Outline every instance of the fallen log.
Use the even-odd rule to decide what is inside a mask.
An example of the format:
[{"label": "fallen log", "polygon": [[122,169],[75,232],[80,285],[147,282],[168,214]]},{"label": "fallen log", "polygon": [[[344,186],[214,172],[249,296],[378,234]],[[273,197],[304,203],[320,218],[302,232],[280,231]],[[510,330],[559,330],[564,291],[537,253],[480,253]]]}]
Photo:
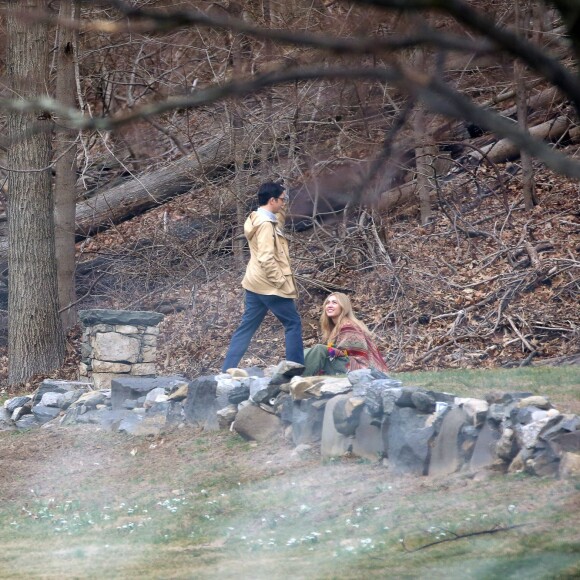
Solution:
[{"label": "fallen log", "polygon": [[202,147],[195,153],[182,158],[161,169],[134,178],[111,188],[105,188],[90,198],[77,204],[76,213],[76,234],[86,237],[144,212],[190,190],[198,181],[201,174],[231,163],[230,141],[223,135],[214,139]]},{"label": "fallen log", "polygon": [[[470,153],[464,158],[467,164],[475,164],[480,162],[484,159],[492,163],[499,163],[511,160],[519,156],[519,148],[508,139],[502,139]],[[381,195],[377,207],[382,211],[390,211],[396,207],[417,201],[417,183],[415,179],[390,189]],[[567,117],[561,116],[533,127],[529,131],[531,136],[537,139],[555,141],[563,137],[570,128],[571,122]]]}]

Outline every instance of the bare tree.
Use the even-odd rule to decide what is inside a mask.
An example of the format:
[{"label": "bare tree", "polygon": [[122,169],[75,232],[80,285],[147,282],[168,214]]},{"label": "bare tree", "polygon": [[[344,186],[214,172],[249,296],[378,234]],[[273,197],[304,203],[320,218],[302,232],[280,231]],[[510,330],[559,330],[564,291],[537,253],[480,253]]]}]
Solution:
[{"label": "bare tree", "polygon": [[[57,156],[55,164],[55,239],[58,273],[59,302],[63,327],[65,331],[76,324],[76,309],[74,305],[76,299],[75,282],[75,259],[76,161],[77,148],[76,143],[76,132],[68,132],[65,125],[55,136],[56,145],[55,150]],[[60,26],[58,31],[56,99],[67,107],[74,108],[76,104],[75,71],[76,34],[73,28]],[[77,11],[76,2],[72,0],[61,0],[59,18],[64,21],[74,19]]]},{"label": "bare tree", "polygon": [[[518,123],[523,132],[528,132],[527,106],[527,92],[525,80],[526,69],[520,61],[514,61],[514,78],[516,85],[517,115]],[[535,192],[535,188],[532,157],[528,152],[522,151],[520,156],[522,171],[522,186],[525,208],[530,211],[537,202]],[[525,34],[531,16],[524,3],[520,3],[520,0],[516,0],[515,5],[515,15],[516,27],[521,34]]]},{"label": "bare tree", "polygon": [[[8,121],[8,135],[10,142],[8,151],[9,175],[7,206],[9,243],[9,383],[14,384],[25,380],[35,373],[46,372],[60,366],[63,362],[65,346],[62,328],[58,314],[58,299],[54,237],[53,200],[51,181],[51,115],[47,110],[37,109],[24,112],[11,111]],[[48,70],[48,23],[21,17],[47,8],[48,0],[23,0],[9,10],[7,18],[8,38],[7,61],[12,91],[22,100],[45,94]]]}]

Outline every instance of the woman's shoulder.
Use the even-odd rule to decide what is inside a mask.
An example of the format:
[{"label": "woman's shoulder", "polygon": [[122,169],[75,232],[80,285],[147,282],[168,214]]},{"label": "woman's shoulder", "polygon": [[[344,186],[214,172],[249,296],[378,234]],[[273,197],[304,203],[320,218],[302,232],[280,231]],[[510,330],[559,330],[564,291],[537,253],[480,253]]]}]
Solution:
[{"label": "woman's shoulder", "polygon": [[344,320],[341,325],[339,331],[339,333],[348,332],[352,332],[363,333],[364,335],[364,331],[362,327],[361,327],[353,321],[349,320]]}]

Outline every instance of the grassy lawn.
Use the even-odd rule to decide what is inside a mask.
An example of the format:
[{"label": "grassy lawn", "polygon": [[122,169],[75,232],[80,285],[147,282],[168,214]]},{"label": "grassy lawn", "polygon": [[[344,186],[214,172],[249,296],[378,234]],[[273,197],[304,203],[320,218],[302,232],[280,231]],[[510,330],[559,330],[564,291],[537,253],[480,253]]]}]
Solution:
[{"label": "grassy lawn", "polygon": [[[520,475],[494,475],[481,480],[465,473],[443,478],[394,477],[386,467],[352,458],[322,463],[316,449],[299,457],[283,439],[259,446],[229,432],[203,433],[189,428],[180,429],[154,440],[109,433],[85,426],[62,429],[46,429],[25,433],[0,433],[0,578],[412,578],[447,579],[482,578],[570,579],[580,577],[580,481],[544,479]],[[531,390],[557,398],[568,395],[575,400],[574,378],[554,369],[554,375],[528,371],[466,372],[412,374],[401,377],[406,384],[419,384],[462,394],[482,394],[483,390]],[[502,388],[502,374],[510,382]]]}]

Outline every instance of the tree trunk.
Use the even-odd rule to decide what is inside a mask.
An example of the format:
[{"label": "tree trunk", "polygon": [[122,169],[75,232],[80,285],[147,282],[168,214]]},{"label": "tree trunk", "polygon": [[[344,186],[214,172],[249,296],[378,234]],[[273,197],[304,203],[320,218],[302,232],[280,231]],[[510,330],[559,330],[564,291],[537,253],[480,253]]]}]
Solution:
[{"label": "tree trunk", "polygon": [[[76,178],[76,135],[66,129],[56,134],[55,191],[55,241],[57,261],[59,300],[63,330],[66,331],[76,324],[76,307],[72,306],[76,299],[75,278],[75,224],[76,194],[75,190]],[[75,107],[75,66],[74,62],[76,47],[75,33],[72,29],[60,26],[58,33],[58,47],[56,99],[64,106]],[[61,0],[59,18],[69,20],[75,17],[76,8],[74,0]]]},{"label": "tree trunk", "polygon": [[[52,122],[48,114],[42,111],[31,113],[9,113],[8,118],[8,135],[9,139],[8,162],[10,169],[7,208],[9,243],[9,347],[9,384],[20,383],[36,373],[47,372],[60,366],[64,359],[65,345],[63,332],[58,313],[58,297],[54,238],[53,199],[51,185],[51,136]],[[32,19],[20,19],[16,13],[9,11],[7,18],[8,39],[7,62],[12,93],[23,99],[44,95],[48,82],[48,55],[49,51],[48,24]],[[20,0],[17,11],[33,13],[48,10],[48,0]]]},{"label": "tree trunk", "polygon": [[[526,68],[523,64],[516,60],[514,63],[514,78],[516,85],[517,120],[519,125],[522,130],[527,132],[528,128],[527,98],[527,94],[524,76]],[[532,210],[536,203],[535,186],[534,179],[532,158],[530,154],[525,151],[520,151],[520,158],[522,170],[522,186],[524,202],[526,210]],[[515,16],[517,29],[520,34],[527,29],[524,21],[528,20],[526,7],[521,7],[519,1],[515,2]]]}]

